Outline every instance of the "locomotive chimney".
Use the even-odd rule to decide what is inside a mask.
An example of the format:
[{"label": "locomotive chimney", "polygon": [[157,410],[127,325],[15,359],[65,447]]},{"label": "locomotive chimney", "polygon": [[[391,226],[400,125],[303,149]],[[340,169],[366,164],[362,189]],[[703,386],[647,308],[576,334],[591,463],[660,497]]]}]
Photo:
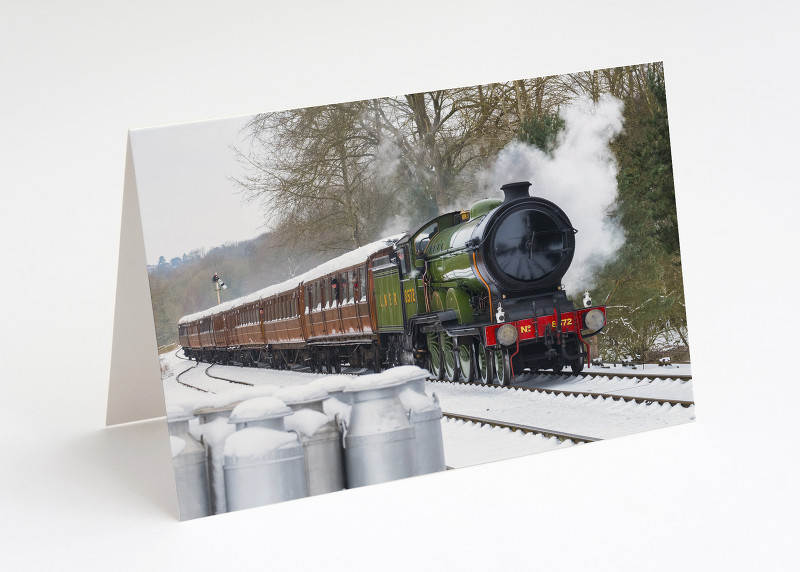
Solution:
[{"label": "locomotive chimney", "polygon": [[501,187],[505,194],[503,204],[508,203],[515,200],[530,197],[529,190],[531,183],[527,181],[522,182],[519,182],[506,184]]}]

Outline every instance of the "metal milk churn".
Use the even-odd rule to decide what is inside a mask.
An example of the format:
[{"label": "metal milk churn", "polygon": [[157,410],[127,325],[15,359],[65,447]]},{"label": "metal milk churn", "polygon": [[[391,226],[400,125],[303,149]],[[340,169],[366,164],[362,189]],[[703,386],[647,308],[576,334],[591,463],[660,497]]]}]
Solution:
[{"label": "metal milk churn", "polygon": [[417,474],[424,474],[446,470],[441,422],[442,412],[436,395],[429,396],[425,391],[425,381],[429,374],[426,370],[412,365],[396,367],[386,372],[406,381],[406,386],[400,391],[400,399],[409,415],[410,420],[415,429],[417,460]]},{"label": "metal milk churn", "polygon": [[193,412],[200,422],[201,442],[206,449],[211,506],[213,514],[221,514],[227,512],[224,480],[223,457],[223,450],[225,439],[236,430],[227,422],[232,410],[239,402],[217,407],[204,407]]},{"label": "metal milk churn", "polygon": [[264,427],[281,431],[285,430],[284,418],[294,412],[283,400],[270,396],[264,396],[242,401],[233,409],[227,422],[235,425],[237,431],[249,427]]},{"label": "metal milk churn", "polygon": [[319,412],[323,412],[322,402],[329,397],[328,390],[317,385],[307,384],[283,387],[274,393],[275,397],[280,399],[294,411],[305,408],[314,410]]},{"label": "metal milk churn", "polygon": [[179,510],[181,521],[210,515],[211,511],[206,464],[206,450],[189,432],[189,421],[194,417],[180,406],[169,406],[167,412],[167,416]]},{"label": "metal milk churn", "polygon": [[344,424],[344,437],[347,484],[351,488],[405,478],[416,474],[416,454],[413,428],[398,396],[404,380],[386,377],[381,374],[372,374],[361,377],[345,390],[352,398],[352,408],[349,423]]},{"label": "metal milk churn", "polygon": [[283,399],[295,413],[285,418],[286,429],[297,432],[303,445],[305,466],[309,496],[345,489],[344,459],[338,423],[323,412],[323,401],[328,400],[328,393],[321,387],[309,384],[282,389],[276,393],[276,397]]},{"label": "metal milk churn", "polygon": [[242,402],[232,411],[229,423],[235,423],[238,430],[226,439],[223,452],[226,499],[228,512],[307,496],[307,486],[303,457],[303,448],[296,433],[283,430],[284,416],[291,414],[291,410],[279,400],[271,397],[262,397]]},{"label": "metal milk churn", "polygon": [[314,380],[309,385],[322,388],[328,392],[329,396],[323,403],[323,410],[331,419],[335,419],[337,415],[348,423],[351,409],[350,400],[351,395],[345,393],[345,389],[355,381],[354,376],[340,375],[329,375]]}]

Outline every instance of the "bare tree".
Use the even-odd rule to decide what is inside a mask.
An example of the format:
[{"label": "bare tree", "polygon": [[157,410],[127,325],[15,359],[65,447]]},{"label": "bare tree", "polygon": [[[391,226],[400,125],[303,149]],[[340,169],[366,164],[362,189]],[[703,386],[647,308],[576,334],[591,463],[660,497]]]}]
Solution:
[{"label": "bare tree", "polygon": [[306,245],[319,252],[342,252],[361,246],[374,239],[393,203],[395,192],[390,171],[382,167],[393,159],[385,156],[377,134],[369,122],[369,102],[354,102],[257,115],[245,126],[250,132],[250,148],[247,152],[236,150],[238,159],[247,166],[247,176],[236,180],[248,199],[262,201],[269,221],[286,242]]},{"label": "bare tree", "polygon": [[402,154],[407,185],[421,189],[423,197],[431,205],[428,214],[436,214],[448,210],[457,196],[464,192],[474,192],[472,172],[485,166],[488,160],[511,139],[512,133],[503,120],[504,110],[500,103],[503,94],[498,85],[491,85],[409,94],[401,98],[389,98],[375,101],[376,117],[380,120],[382,129]]}]

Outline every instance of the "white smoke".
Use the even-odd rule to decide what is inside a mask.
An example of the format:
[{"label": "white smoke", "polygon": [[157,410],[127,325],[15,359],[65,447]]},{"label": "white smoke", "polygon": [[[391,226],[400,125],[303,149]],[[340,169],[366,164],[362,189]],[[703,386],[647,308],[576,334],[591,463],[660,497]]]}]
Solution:
[{"label": "white smoke", "polygon": [[514,141],[500,152],[494,165],[480,177],[488,195],[502,197],[500,188],[503,184],[521,181],[531,181],[531,195],[548,199],[563,209],[576,229],[576,251],[571,267],[563,279],[568,295],[573,295],[591,287],[592,272],[612,258],[624,241],[624,233],[607,215],[617,196],[617,166],[609,146],[609,141],[623,129],[622,111],[623,102],[611,96],[603,96],[596,104],[587,98],[561,109],[560,114],[565,122],[565,129],[559,134],[556,147],[551,156],[532,146]]}]

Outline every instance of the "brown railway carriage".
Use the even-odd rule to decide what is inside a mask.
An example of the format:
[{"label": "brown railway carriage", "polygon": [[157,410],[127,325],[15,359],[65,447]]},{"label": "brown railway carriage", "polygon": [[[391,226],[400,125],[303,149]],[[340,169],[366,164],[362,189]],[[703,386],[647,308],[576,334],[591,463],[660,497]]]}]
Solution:
[{"label": "brown railway carriage", "polygon": [[179,322],[179,341],[188,357],[210,362],[252,365],[260,364],[281,369],[299,365],[309,366],[314,371],[339,371],[343,361],[357,367],[367,366],[374,367],[381,361],[374,307],[374,286],[370,271],[374,260],[391,252],[390,242],[383,240],[346,254],[293,279],[204,311],[181,318]]}]

